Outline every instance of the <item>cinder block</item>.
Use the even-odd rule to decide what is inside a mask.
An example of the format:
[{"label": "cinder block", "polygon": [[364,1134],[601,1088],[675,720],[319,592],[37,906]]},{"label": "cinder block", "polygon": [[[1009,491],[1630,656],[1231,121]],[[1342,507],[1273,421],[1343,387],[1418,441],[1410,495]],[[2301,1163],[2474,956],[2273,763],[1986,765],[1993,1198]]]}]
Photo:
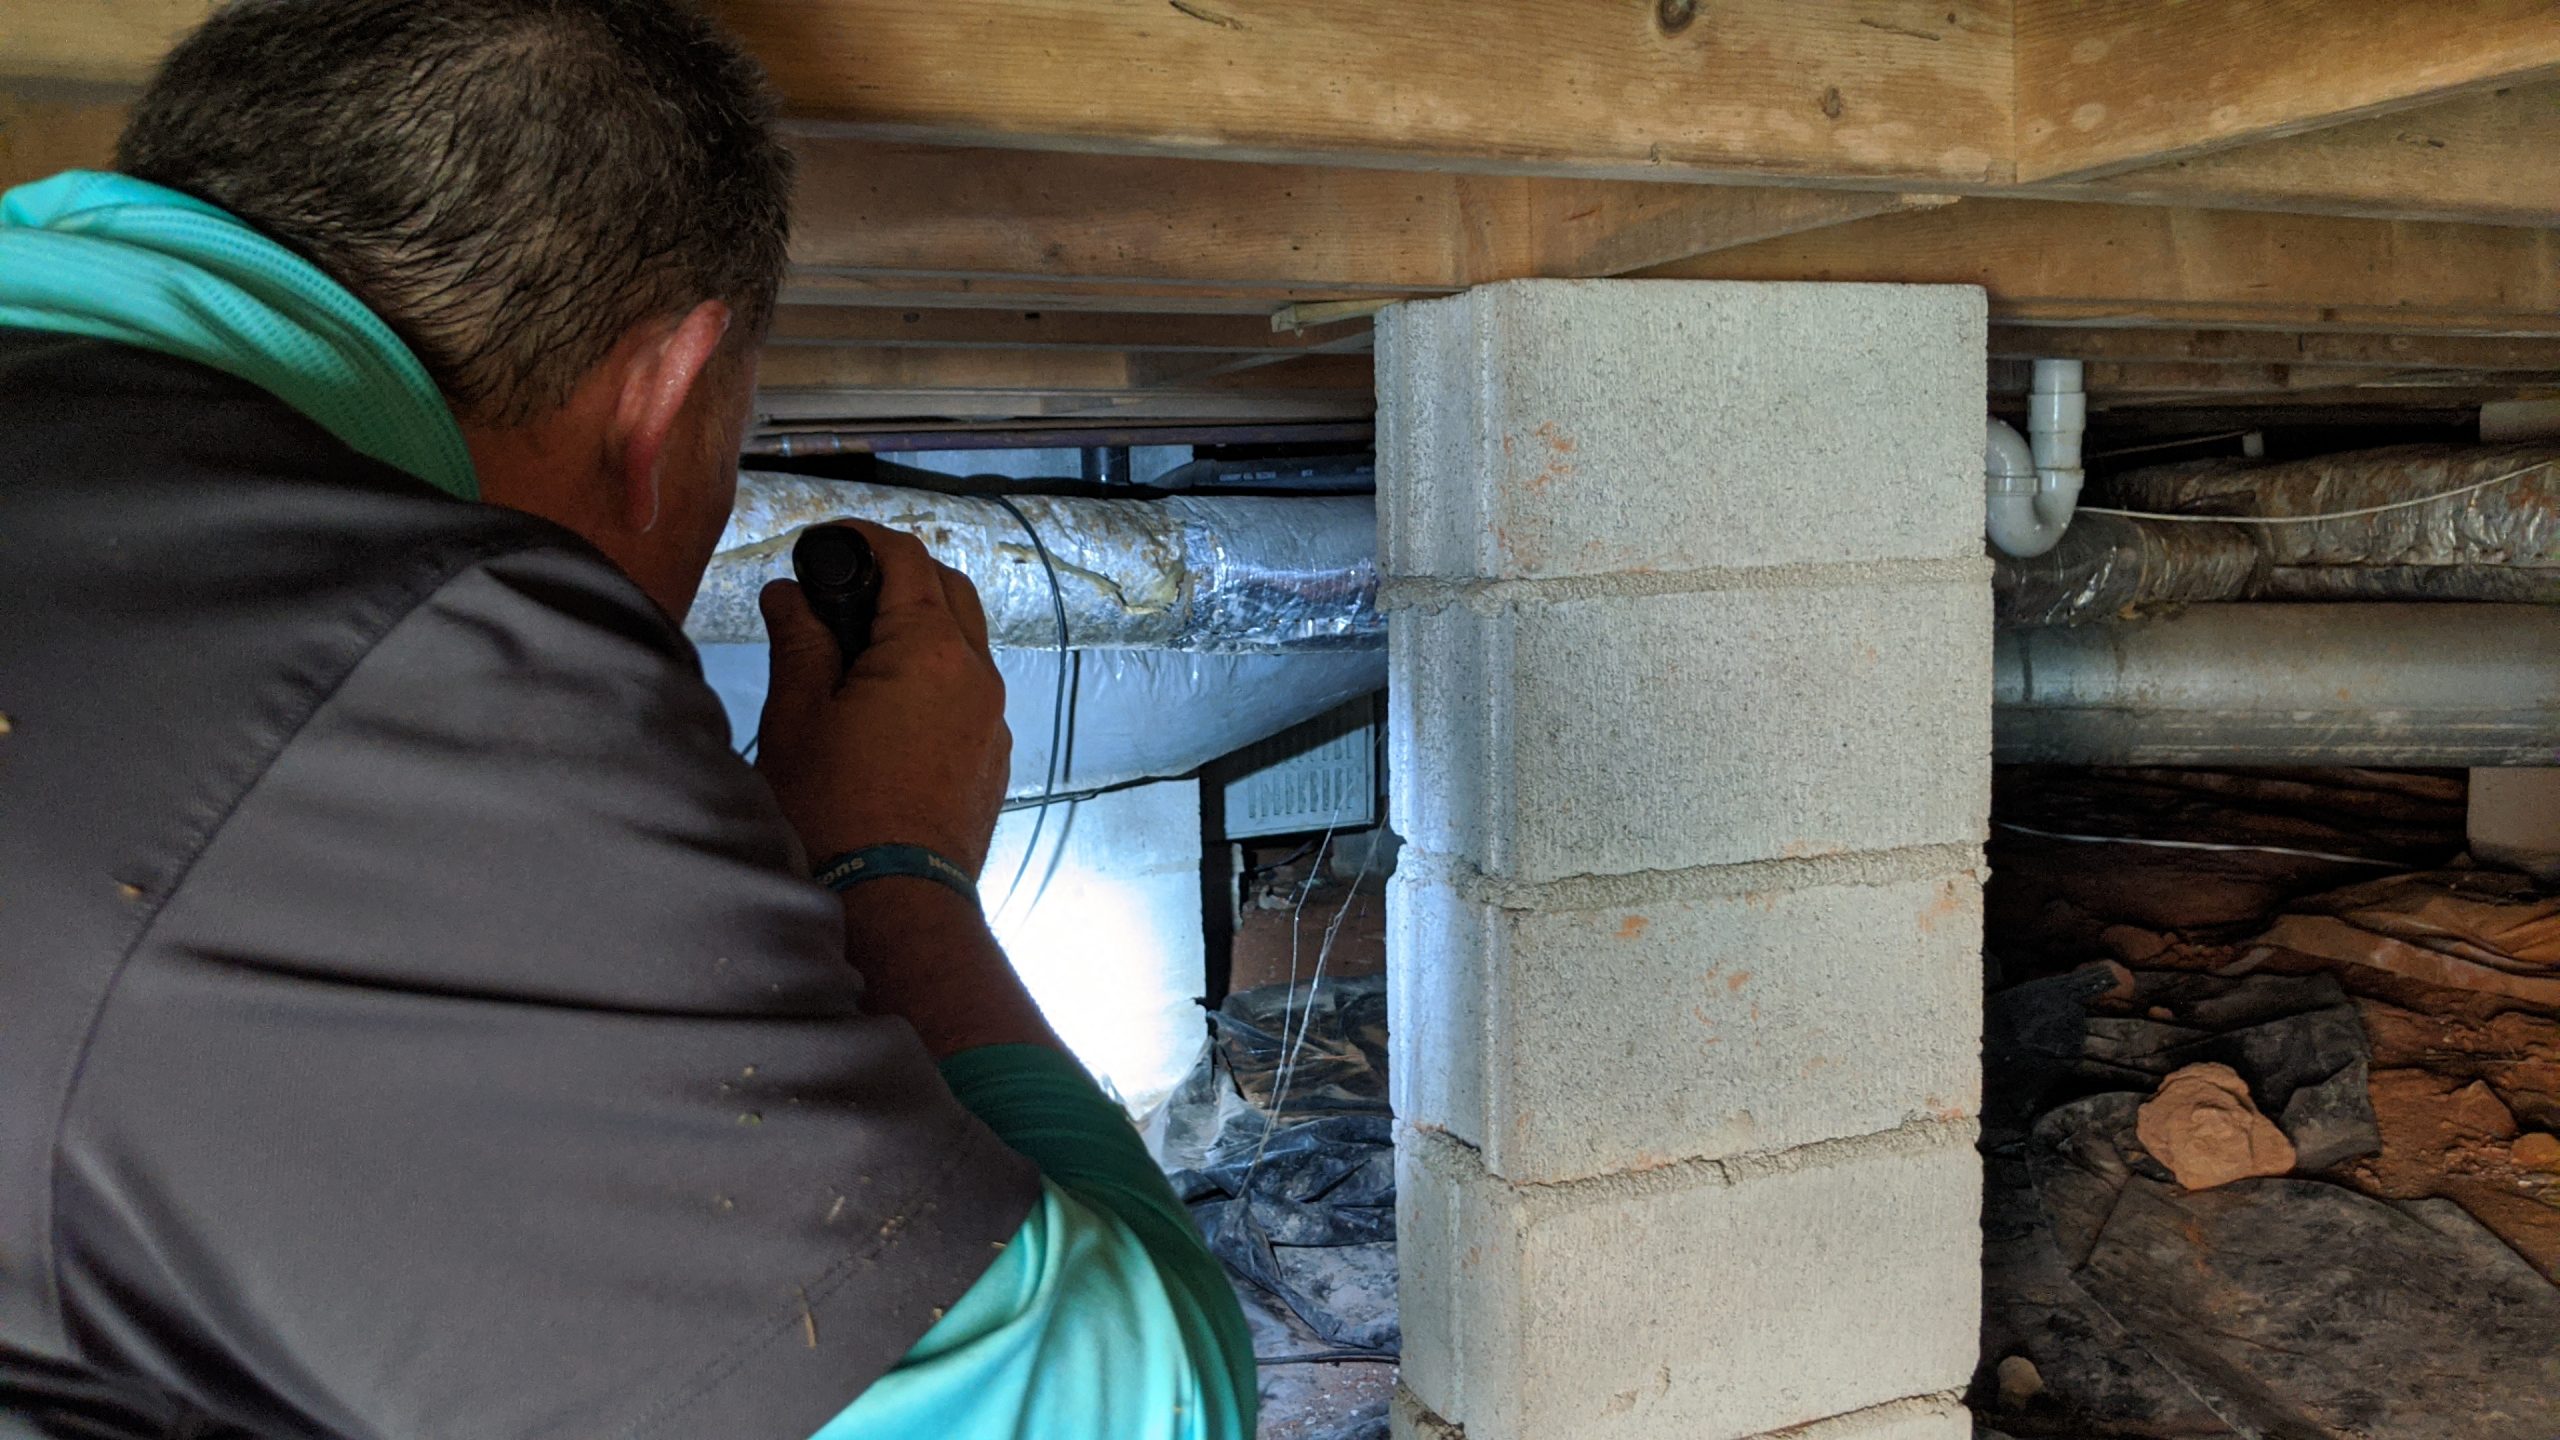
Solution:
[{"label": "cinder block", "polygon": [[1390,1399],[1390,1440],[1464,1440],[1463,1432],[1450,1425],[1421,1405],[1403,1385],[1399,1384]]},{"label": "cinder block", "polygon": [[1958,1390],[1974,1369],[1979,1293],[1979,1162],[1969,1146],[1815,1152],[1799,1170],[1726,1181],[1712,1167],[1688,1166],[1563,1186],[1513,1187],[1485,1173],[1465,1146],[1429,1132],[1408,1132],[1399,1148],[1400,1299],[1405,1338],[1402,1377],[1416,1402],[1479,1440],[1739,1440],[1908,1397]]},{"label": "cinder block", "polygon": [[1990,632],[1986,584],[1943,582],[1540,600],[1526,597],[1490,615],[1462,606],[1399,612],[1390,628],[1391,775],[1394,823],[1412,842],[1506,879],[1538,881],[1983,839],[1990,769]]},{"label": "cinder block", "polygon": [[1592,282],[1530,280],[1499,284],[1385,311],[1378,324],[1384,565],[1396,577],[1529,578],[1877,558],[1932,558],[1981,554],[1986,305],[1977,287],[1696,281]]},{"label": "cinder block", "polygon": [[1978,1108],[1980,885],[1973,871],[1869,885],[1843,884],[1559,913],[1499,909],[1462,898],[1420,866],[1406,866],[1390,893],[1396,1113],[1475,1145],[1492,1173],[1513,1181],[1550,1183],[1698,1158],[1717,1159],[1890,1130],[1915,1121],[1969,1119]]}]

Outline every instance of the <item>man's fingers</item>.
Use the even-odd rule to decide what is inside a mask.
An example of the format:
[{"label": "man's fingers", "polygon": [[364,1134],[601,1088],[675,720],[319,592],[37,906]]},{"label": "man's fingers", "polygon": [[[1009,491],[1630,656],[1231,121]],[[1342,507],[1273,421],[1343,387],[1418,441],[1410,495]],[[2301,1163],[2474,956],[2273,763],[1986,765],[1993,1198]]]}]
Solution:
[{"label": "man's fingers", "polygon": [[988,625],[978,591],[968,576],[955,568],[936,565],[949,610],[965,637],[976,651],[991,659]]},{"label": "man's fingers", "polygon": [[870,543],[881,570],[882,582],[877,608],[883,613],[925,606],[946,609],[948,602],[937,572],[940,568],[921,542],[913,536],[869,521],[847,521],[861,532]]},{"label": "man's fingers", "polygon": [[762,589],[758,598],[770,644],[770,695],[832,694],[843,675],[843,661],[835,637],[814,614],[797,582],[775,579]]}]

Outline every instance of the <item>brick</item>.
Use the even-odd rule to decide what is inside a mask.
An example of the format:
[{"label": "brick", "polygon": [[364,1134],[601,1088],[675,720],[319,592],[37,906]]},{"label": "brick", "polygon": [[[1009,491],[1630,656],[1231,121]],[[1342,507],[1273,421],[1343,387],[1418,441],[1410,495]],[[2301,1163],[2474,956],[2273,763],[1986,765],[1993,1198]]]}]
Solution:
[{"label": "brick", "polygon": [[1990,771],[1990,630],[1985,585],[1953,581],[1512,601],[1490,614],[1462,605],[1398,611],[1390,628],[1391,770],[1395,826],[1413,842],[1505,879],[1534,881],[1982,840]]},{"label": "brick", "polygon": [[1552,913],[1507,909],[1464,898],[1426,866],[1408,863],[1390,889],[1395,1110],[1410,1123],[1438,1128],[1478,1148],[1492,1173],[1517,1182],[1555,1182],[1697,1158],[1723,1158],[1890,1130],[1913,1122],[1970,1118],[1978,1107],[1980,884],[1973,870],[1872,884],[1835,884]]},{"label": "brick", "polygon": [[1561,1186],[1514,1187],[1485,1173],[1470,1150],[1443,1136],[1409,1131],[1399,1149],[1399,1231],[1405,1382],[1415,1402],[1479,1440],[1737,1440],[1895,1401],[1961,1389],[1975,1365],[1979,1283],[1979,1164],[1969,1145],[1865,1142],[1800,1153],[1798,1169],[1728,1178],[1717,1166],[1688,1166]]},{"label": "brick", "polygon": [[1986,321],[1984,292],[1971,287],[1785,283],[1516,281],[1388,310],[1378,324],[1384,565],[1392,576],[1529,578],[1782,564],[1852,558],[1933,558],[1981,554]]}]

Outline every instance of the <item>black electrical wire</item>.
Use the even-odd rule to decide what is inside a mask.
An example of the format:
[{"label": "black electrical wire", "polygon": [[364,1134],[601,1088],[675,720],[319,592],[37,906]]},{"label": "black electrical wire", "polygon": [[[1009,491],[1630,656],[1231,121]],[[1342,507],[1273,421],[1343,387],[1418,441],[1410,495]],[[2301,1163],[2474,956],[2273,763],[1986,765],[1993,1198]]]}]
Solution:
[{"label": "black electrical wire", "polygon": [[1035,525],[1010,497],[996,494],[987,496],[1011,514],[1024,529],[1043,568],[1050,588],[1057,635],[1056,685],[1047,769],[1030,836],[1026,840],[1021,861],[998,909],[1010,903],[1028,873],[1048,812],[1056,797],[1061,778],[1067,734],[1070,661],[1070,632],[1063,600],[1063,588],[1050,553]]},{"label": "black electrical wire", "polygon": [[1397,1363],[1400,1359],[1400,1352],[1344,1349],[1281,1356],[1255,1356],[1258,1367],[1271,1367],[1297,1364],[1346,1362],[1353,1363]]}]

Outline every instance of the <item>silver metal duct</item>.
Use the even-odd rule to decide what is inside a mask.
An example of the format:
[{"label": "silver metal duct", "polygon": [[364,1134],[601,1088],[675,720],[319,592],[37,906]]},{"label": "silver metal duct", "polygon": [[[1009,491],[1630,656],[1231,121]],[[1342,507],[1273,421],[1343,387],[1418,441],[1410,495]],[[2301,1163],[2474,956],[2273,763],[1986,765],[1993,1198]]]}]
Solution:
[{"label": "silver metal duct", "polygon": [[2148,623],[2003,632],[1995,647],[1994,755],[2001,762],[2133,765],[2560,766],[2560,610],[2532,604],[2212,604]]},{"label": "silver metal duct", "polygon": [[[1068,795],[1153,778],[1179,776],[1386,686],[1384,650],[1217,654],[1122,649],[1084,652],[1074,658],[1065,762],[1057,791]],[[1057,656],[1033,651],[1001,650],[996,657],[1007,686],[1006,720],[1014,738],[1009,798],[1036,797],[1047,784]]]},{"label": "silver metal duct", "polygon": [[2403,446],[2278,463],[2218,460],[2154,468],[2115,478],[2104,487],[2109,506],[2182,515],[2305,517],[2368,509],[2455,490],[2529,467],[2543,467],[2456,499],[2381,513],[2271,526],[2147,521],[2084,514],[2055,551],[2031,560],[1999,559],[1995,580],[1999,618],[2008,625],[2088,625],[2197,601],[2255,599],[2560,601],[2560,448],[2545,444],[2478,447]]},{"label": "silver metal duct", "polygon": [[799,529],[843,517],[865,518],[918,534],[940,560],[966,573],[977,584],[996,646],[1037,649],[1058,643],[1051,583],[1023,522],[1036,529],[1054,565],[1073,646],[1239,653],[1384,647],[1384,622],[1377,609],[1375,502],[1366,497],[1272,498],[1182,496],[1155,501],[1015,496],[1021,519],[993,500],[764,472],[742,473],[738,501],[685,629],[699,644],[764,640],[756,596],[768,579],[789,577],[789,552]]},{"label": "silver metal duct", "polygon": [[2233,599],[2245,593],[2258,567],[2260,550],[2244,527],[2229,525],[2148,522],[2081,512],[2051,551],[2027,559],[1994,552],[1995,617],[2002,626],[2030,627],[2093,624],[2195,602]]}]

